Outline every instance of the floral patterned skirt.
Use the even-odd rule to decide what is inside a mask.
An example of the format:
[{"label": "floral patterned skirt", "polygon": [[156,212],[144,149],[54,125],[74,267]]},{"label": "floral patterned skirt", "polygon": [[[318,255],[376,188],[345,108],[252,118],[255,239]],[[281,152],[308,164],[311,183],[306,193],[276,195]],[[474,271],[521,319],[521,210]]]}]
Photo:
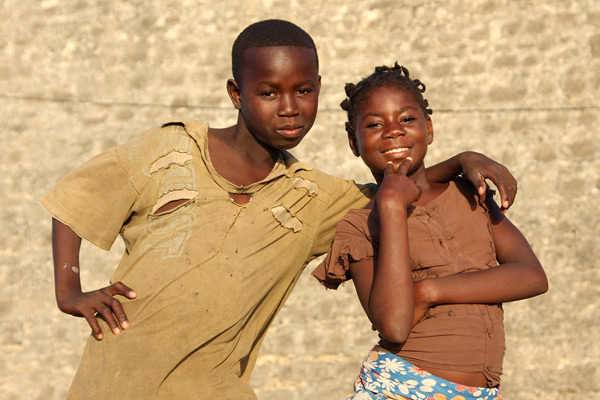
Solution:
[{"label": "floral patterned skirt", "polygon": [[347,397],[347,400],[384,400],[388,399],[437,400],[502,400],[502,394],[500,388],[490,388],[472,387],[454,383],[435,376],[417,367],[394,354],[386,351],[375,345],[362,365],[360,373],[355,382],[354,386],[355,392]]}]

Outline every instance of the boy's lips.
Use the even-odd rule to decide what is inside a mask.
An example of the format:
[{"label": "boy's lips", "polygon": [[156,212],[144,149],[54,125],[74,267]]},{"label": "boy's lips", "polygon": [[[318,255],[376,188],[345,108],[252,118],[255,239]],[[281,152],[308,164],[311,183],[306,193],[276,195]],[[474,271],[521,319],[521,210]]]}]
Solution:
[{"label": "boy's lips", "polygon": [[303,129],[303,127],[299,125],[286,125],[276,129],[277,132],[282,135],[289,138],[295,138],[299,136]]}]

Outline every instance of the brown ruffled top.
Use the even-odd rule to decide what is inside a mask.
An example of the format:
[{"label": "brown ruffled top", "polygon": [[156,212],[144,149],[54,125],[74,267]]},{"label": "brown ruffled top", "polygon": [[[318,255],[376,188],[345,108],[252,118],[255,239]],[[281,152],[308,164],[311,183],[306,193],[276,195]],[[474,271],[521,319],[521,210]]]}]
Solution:
[{"label": "brown ruffled top", "polygon": [[[424,206],[418,206],[410,208],[408,221],[410,256],[415,281],[487,269],[497,265],[494,243],[490,228],[487,208],[479,201],[479,197],[470,183],[459,178],[452,182],[444,192]],[[504,340],[503,313],[501,305],[458,304],[433,306],[427,314],[413,329],[408,339],[400,349],[390,349],[403,358],[424,369],[428,367],[465,372],[481,372],[485,374],[491,387],[499,384],[505,347]],[[350,278],[349,267],[351,262],[377,257],[379,242],[379,218],[376,210],[351,209],[338,226],[332,247],[323,262],[313,271],[313,275],[326,287],[334,289]]]}]

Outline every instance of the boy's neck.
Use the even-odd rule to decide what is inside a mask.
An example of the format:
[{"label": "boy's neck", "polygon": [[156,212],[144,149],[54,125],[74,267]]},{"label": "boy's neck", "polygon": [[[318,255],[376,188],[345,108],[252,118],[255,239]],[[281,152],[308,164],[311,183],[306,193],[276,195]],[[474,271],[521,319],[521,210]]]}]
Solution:
[{"label": "boy's neck", "polygon": [[266,148],[265,146],[257,142],[249,132],[241,132],[238,128],[239,124],[227,128],[219,129],[209,128],[208,135],[208,145],[211,162],[217,173],[233,184],[239,186],[246,186],[262,180],[271,172],[281,152],[275,150]]}]

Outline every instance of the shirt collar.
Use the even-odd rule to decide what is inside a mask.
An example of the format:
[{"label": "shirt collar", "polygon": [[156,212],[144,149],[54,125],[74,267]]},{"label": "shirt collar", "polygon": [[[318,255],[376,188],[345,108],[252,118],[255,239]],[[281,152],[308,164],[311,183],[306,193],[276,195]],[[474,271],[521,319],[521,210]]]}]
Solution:
[{"label": "shirt collar", "polygon": [[[258,184],[263,184],[284,175],[289,178],[297,172],[301,170],[313,170],[309,164],[301,162],[294,156],[290,152],[283,150],[270,173],[265,179],[250,186],[251,187]],[[182,125],[189,136],[193,138],[197,143],[204,157],[208,160],[210,159],[207,148],[207,134],[209,126],[207,122],[195,120],[170,119],[163,122],[160,127],[164,127],[173,124]]]}]

